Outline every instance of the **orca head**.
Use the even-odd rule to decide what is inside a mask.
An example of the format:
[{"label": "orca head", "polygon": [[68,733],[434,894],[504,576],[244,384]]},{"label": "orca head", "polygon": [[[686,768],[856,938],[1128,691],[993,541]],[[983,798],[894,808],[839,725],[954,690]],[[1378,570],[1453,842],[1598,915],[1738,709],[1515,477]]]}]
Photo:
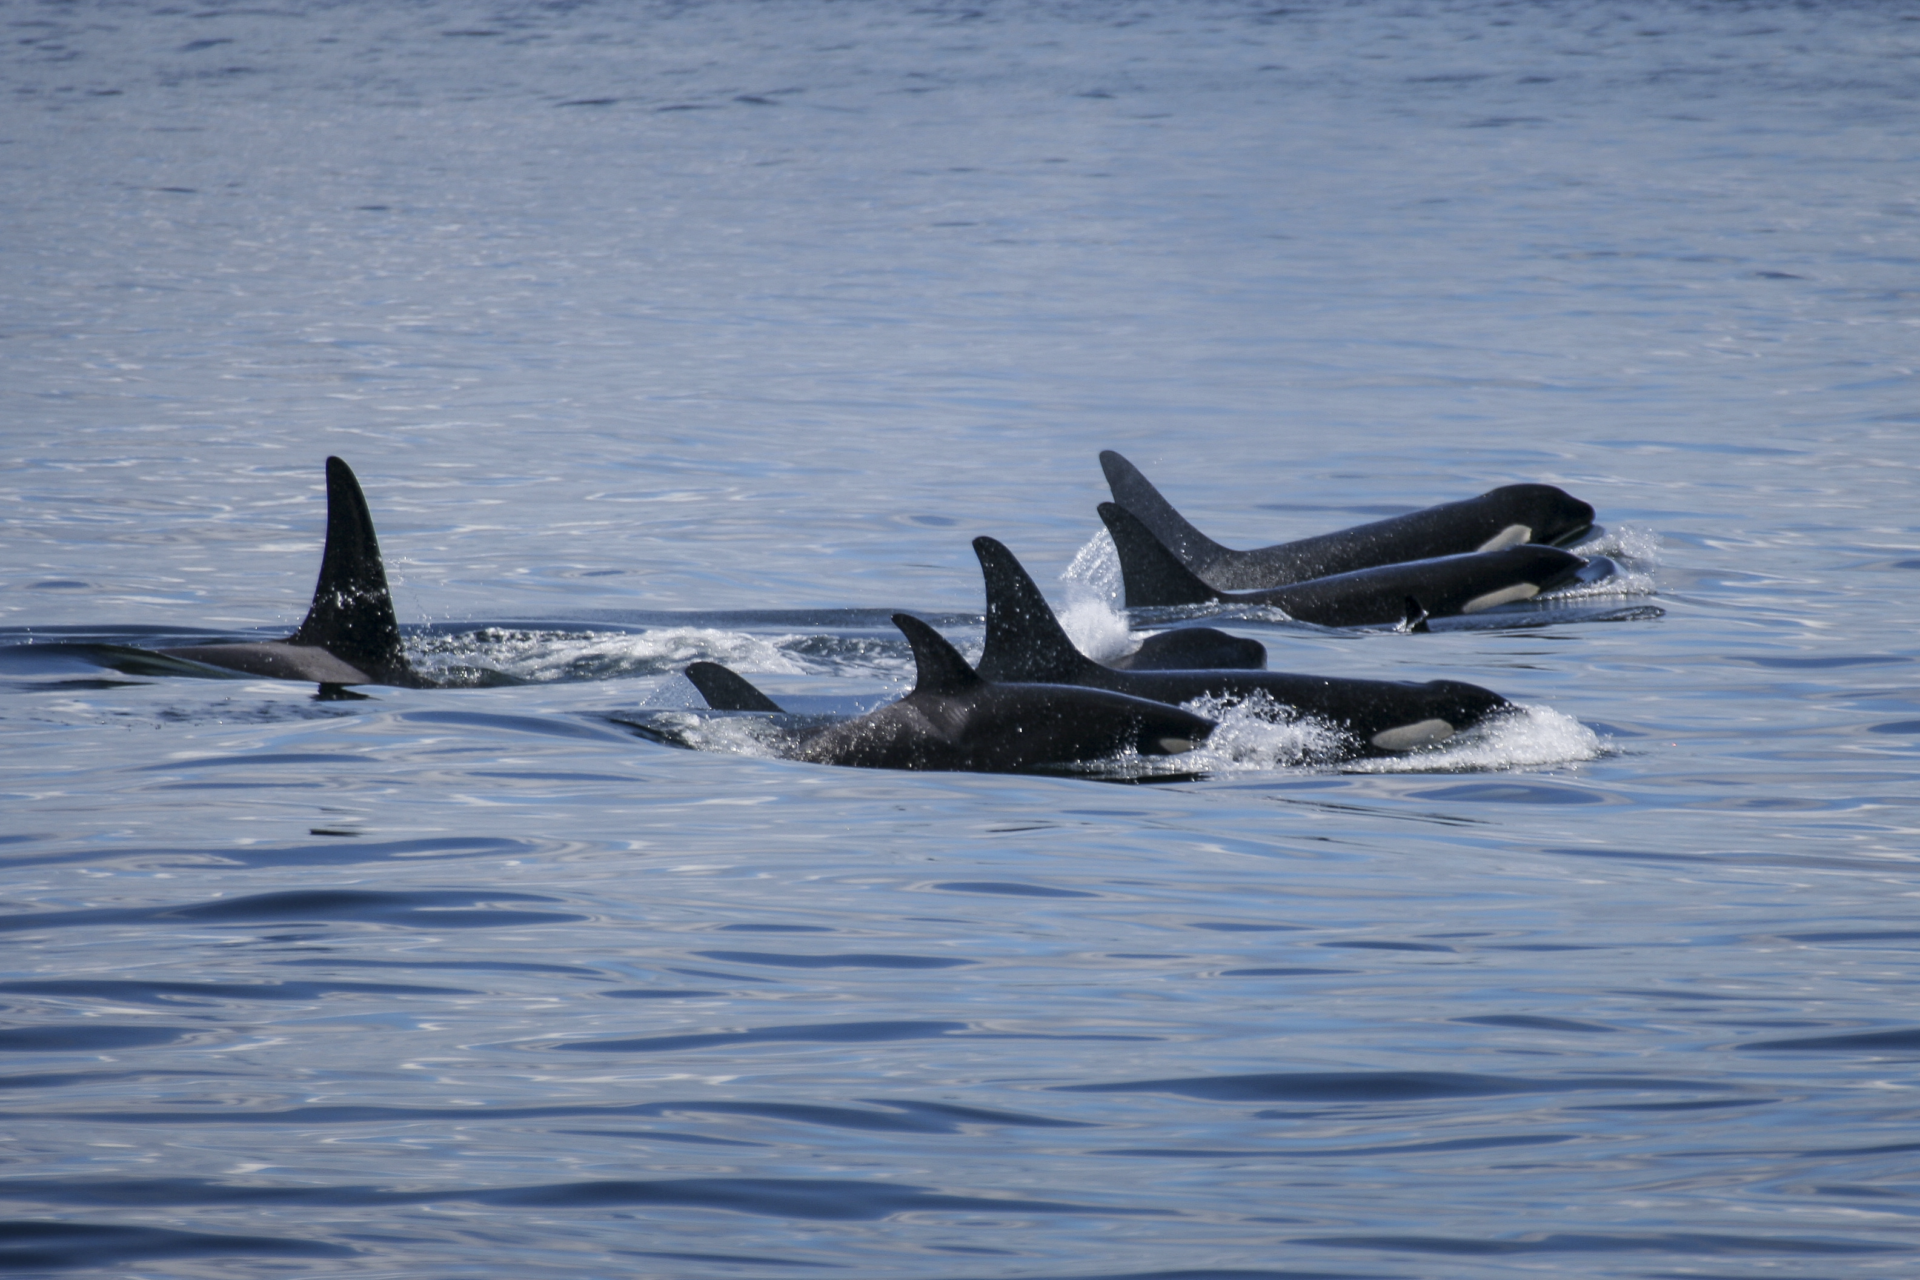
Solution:
[{"label": "orca head", "polygon": [[1149,635],[1135,652],[1109,661],[1107,665],[1118,671],[1262,670],[1267,662],[1266,648],[1261,642],[1241,637],[1210,627],[1192,626]]},{"label": "orca head", "polygon": [[1512,507],[1513,524],[1525,528],[1527,535],[1519,541],[1554,546],[1571,545],[1584,537],[1593,526],[1597,514],[1594,507],[1553,485],[1534,483],[1503,486],[1492,491],[1489,496],[1497,495]]},{"label": "orca head", "polygon": [[1461,605],[1459,612],[1464,615],[1476,613],[1505,604],[1525,600],[1575,581],[1589,562],[1563,549],[1537,544],[1525,544],[1497,552],[1502,568],[1515,580],[1504,586],[1474,597]]}]

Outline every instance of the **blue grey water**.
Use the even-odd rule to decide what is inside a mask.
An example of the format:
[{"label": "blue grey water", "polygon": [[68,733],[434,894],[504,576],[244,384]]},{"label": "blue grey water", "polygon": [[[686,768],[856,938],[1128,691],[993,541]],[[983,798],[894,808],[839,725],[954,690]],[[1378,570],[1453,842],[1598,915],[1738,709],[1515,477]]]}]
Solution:
[{"label": "blue grey water", "polygon": [[[1912,3],[1170,3],[288,3],[252,8],[16,0],[0,7],[0,815],[0,1269],[145,1277],[1712,1277],[1911,1276],[1920,1258],[1920,613],[1920,8]],[[1095,520],[1103,447],[1128,454],[1207,532],[1241,547],[1300,537],[1521,480],[1558,483],[1598,506],[1615,594],[1424,636],[1229,619],[1287,670],[1483,683],[1532,708],[1518,729],[1379,769],[1319,763],[1276,725],[1247,724],[1194,775],[1144,779],[879,773],[788,763],[720,731],[698,752],[648,742],[624,722],[691,706],[679,666],[727,660],[782,697],[873,698],[906,687],[907,653],[883,613],[910,608],[978,647],[977,533],[1012,546],[1093,647],[1124,645]],[[317,571],[327,453],[361,475],[417,661],[497,665],[530,683],[316,702],[308,685],[117,676],[48,643],[287,634]]]}]

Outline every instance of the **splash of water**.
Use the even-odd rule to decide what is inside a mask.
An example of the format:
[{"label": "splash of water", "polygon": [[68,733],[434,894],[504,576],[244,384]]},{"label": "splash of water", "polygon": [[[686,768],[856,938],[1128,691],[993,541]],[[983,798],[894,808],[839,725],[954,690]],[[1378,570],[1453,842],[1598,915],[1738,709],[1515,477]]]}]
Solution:
[{"label": "splash of water", "polygon": [[1600,736],[1571,716],[1544,706],[1517,704],[1511,712],[1495,716],[1433,748],[1404,755],[1356,760],[1342,766],[1346,772],[1381,773],[1437,772],[1477,772],[1571,764],[1599,758],[1605,748]]},{"label": "splash of water", "polygon": [[761,637],[739,632],[685,627],[651,630],[637,634],[622,632],[565,632],[488,628],[466,633],[418,637],[409,647],[409,658],[418,669],[429,673],[477,664],[529,681],[593,680],[663,674],[679,670],[699,659],[755,671],[779,674],[803,674],[810,669],[788,652],[803,637]]},{"label": "splash of water", "polygon": [[1077,553],[1061,577],[1068,598],[1065,607],[1056,611],[1059,621],[1077,648],[1094,660],[1106,662],[1127,655],[1140,647],[1122,607],[1124,592],[1119,557],[1110,535],[1102,528]]}]

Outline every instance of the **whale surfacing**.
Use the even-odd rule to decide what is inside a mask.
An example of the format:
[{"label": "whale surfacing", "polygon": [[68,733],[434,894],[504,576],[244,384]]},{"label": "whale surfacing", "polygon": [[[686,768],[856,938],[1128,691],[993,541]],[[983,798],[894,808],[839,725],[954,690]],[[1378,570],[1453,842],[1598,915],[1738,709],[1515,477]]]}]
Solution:
[{"label": "whale surfacing", "polygon": [[1397,754],[1438,744],[1493,715],[1512,710],[1512,704],[1494,692],[1466,682],[1441,680],[1418,683],[1317,676],[1254,670],[1119,670],[1097,663],[1077,650],[1029,574],[1004,545],[987,536],[972,543],[983,569],[986,593],[986,637],[978,671],[988,679],[1082,685],[1176,704],[1207,696],[1235,703],[1262,692],[1276,702],[1339,728],[1347,737],[1349,755]]},{"label": "whale surfacing", "polygon": [[1237,592],[1220,589],[1201,579],[1134,514],[1116,503],[1101,503],[1098,509],[1119,553],[1127,608],[1215,603],[1277,607],[1296,620],[1332,627],[1408,624],[1414,629],[1419,612],[1431,617],[1455,616],[1530,597],[1573,581],[1589,562],[1567,551],[1535,543],[1382,565],[1259,590]]},{"label": "whale surfacing", "polygon": [[[995,681],[982,677],[933,627],[908,614],[895,614],[892,619],[909,640],[916,664],[916,685],[909,694],[890,705],[801,737],[784,755],[813,763],[884,769],[1007,772],[1092,762],[1132,751],[1149,757],[1188,753],[1211,734],[1215,722],[1175,706],[1106,690],[1045,683]],[[715,710],[780,711],[779,706],[732,670],[713,662],[696,662],[684,672]]]},{"label": "whale surfacing", "polygon": [[1594,507],[1550,484],[1517,484],[1500,487],[1473,498],[1444,504],[1304,540],[1250,550],[1229,549],[1200,532],[1175,509],[1131,462],[1111,449],[1099,455],[1115,503],[1130,511],[1179,561],[1206,584],[1224,591],[1262,590],[1389,564],[1460,554],[1497,551],[1527,543],[1564,547],[1582,539],[1593,528]]}]

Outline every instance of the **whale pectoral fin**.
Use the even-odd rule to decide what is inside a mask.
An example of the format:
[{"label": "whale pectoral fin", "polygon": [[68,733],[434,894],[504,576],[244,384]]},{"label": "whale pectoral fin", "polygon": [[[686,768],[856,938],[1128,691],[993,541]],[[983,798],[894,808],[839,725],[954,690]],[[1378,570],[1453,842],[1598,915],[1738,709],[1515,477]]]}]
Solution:
[{"label": "whale pectoral fin", "polygon": [[1429,633],[1431,629],[1428,621],[1430,614],[1415,597],[1407,596],[1404,601],[1406,613],[1400,629],[1410,634]]},{"label": "whale pectoral fin", "polygon": [[781,714],[783,709],[739,674],[720,664],[700,660],[688,666],[683,673],[713,710],[755,712]]},{"label": "whale pectoral fin", "polygon": [[1101,503],[1097,509],[1113,540],[1120,559],[1127,608],[1211,603],[1222,598],[1220,593],[1200,579],[1130,511],[1115,503]]}]

